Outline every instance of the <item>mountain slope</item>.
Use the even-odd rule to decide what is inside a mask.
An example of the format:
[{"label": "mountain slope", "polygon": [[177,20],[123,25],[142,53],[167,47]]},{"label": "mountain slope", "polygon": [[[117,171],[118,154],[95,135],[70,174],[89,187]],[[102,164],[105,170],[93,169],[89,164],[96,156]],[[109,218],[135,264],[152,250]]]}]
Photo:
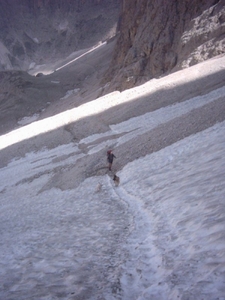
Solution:
[{"label": "mountain slope", "polygon": [[54,62],[65,57],[78,50],[91,47],[98,43],[109,39],[115,35],[117,22],[120,9],[120,1],[116,0],[100,0],[96,1],[86,0],[67,1],[55,0],[47,0],[32,1],[28,0],[16,1],[1,0],[0,5],[0,28],[1,32],[0,43],[0,70],[8,70],[17,69],[26,71],[33,68],[36,65],[41,65],[47,63]]},{"label": "mountain slope", "polygon": [[[221,56],[172,74],[160,79],[154,79],[142,85],[123,92],[115,92],[91,101],[88,94],[76,107],[66,109],[71,105],[82,100],[82,94],[70,93],[59,103],[53,102],[36,121],[0,137],[1,156],[0,175],[0,224],[1,232],[0,255],[0,279],[2,284],[0,299],[84,299],[88,300],[109,299],[135,300],[139,298],[164,300],[185,299],[195,300],[197,296],[206,300],[224,298],[224,216],[225,168],[224,164],[225,142],[224,136],[225,122],[225,90],[224,85],[225,57]],[[107,168],[106,152],[110,147],[116,156],[110,173]],[[120,186],[115,188],[112,178],[115,172],[120,178]],[[61,72],[66,75],[68,65]],[[60,113],[55,110],[65,108]],[[92,86],[94,92],[97,85]]]},{"label": "mountain slope", "polygon": [[[119,53],[113,54],[116,59],[123,54],[126,63],[126,51],[117,51],[121,39],[118,31],[118,38],[65,55],[59,52],[60,60],[46,61],[30,70],[33,75],[39,72],[46,75],[32,76],[23,71],[0,71],[0,158],[0,229],[1,233],[0,254],[0,299],[39,299],[89,300],[105,299],[120,300],[152,299],[169,300],[224,299],[225,246],[224,242],[225,214],[224,206],[225,174],[224,156],[225,152],[225,86],[225,58],[223,54],[176,72],[147,80],[151,73],[146,73],[145,83],[123,79],[127,66],[119,63],[110,68],[110,63],[114,49]],[[62,11],[66,11],[70,1],[29,1],[32,9],[44,10],[45,4],[50,3],[54,12],[62,4]],[[210,11],[209,7],[221,8],[222,1],[209,2],[199,1],[202,6],[197,9],[192,1],[191,12]],[[123,1],[123,9],[135,12],[133,4],[144,5],[147,1]],[[106,159],[106,151],[111,148],[116,156],[110,173]],[[120,187],[115,187],[112,179],[115,172],[120,178]],[[109,68],[115,72],[107,75],[102,85],[102,79]],[[148,1],[149,7],[159,2]],[[162,1],[166,8],[171,1]],[[120,92],[124,87],[138,85]],[[106,1],[96,1],[91,2],[97,5]],[[90,0],[76,2],[90,4]],[[139,45],[134,36],[133,45]],[[195,14],[186,18],[191,21]],[[204,54],[209,59],[210,51]]]}]

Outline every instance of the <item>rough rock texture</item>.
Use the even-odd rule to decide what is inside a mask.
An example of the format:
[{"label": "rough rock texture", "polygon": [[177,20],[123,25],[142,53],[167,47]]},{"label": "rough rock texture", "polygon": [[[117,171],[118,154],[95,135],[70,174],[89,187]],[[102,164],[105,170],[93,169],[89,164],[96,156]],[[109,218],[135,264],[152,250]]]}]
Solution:
[{"label": "rough rock texture", "polygon": [[101,41],[109,39],[115,35],[117,22],[121,6],[119,0],[44,0],[24,0],[18,1],[0,0],[0,70],[9,70],[14,69],[27,70],[37,64],[42,64],[56,61],[58,59],[65,57],[75,51],[90,47]]},{"label": "rough rock texture", "polygon": [[161,0],[153,1],[145,0],[123,0],[123,5],[122,12],[118,26],[118,38],[112,62],[103,83],[110,82],[107,91],[111,91],[116,89],[123,90],[134,86],[151,78],[160,76],[169,72],[188,67],[223,53],[225,52],[225,0],[186,0],[181,1]]}]

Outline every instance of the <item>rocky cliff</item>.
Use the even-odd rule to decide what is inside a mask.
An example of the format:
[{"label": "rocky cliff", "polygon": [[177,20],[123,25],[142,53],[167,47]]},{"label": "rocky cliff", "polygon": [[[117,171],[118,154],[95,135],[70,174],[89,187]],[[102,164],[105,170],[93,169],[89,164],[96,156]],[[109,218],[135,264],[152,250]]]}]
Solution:
[{"label": "rocky cliff", "polygon": [[110,82],[109,90],[117,89],[122,90],[133,86],[154,77],[160,76],[169,72],[188,67],[200,62],[221,54],[225,52],[225,0],[186,0],[180,1],[172,0],[159,0],[155,1],[143,0],[123,0],[122,11],[118,25],[118,39],[113,58],[110,68],[106,75],[104,82]]}]

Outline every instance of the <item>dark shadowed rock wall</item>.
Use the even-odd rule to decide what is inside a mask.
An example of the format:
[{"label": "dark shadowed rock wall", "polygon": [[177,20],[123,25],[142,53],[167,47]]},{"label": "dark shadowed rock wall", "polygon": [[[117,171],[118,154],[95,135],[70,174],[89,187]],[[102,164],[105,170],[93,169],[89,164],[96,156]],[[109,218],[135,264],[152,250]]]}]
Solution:
[{"label": "dark shadowed rock wall", "polygon": [[110,68],[105,77],[104,82],[110,82],[109,90],[117,89],[122,90],[133,86],[151,78],[160,76],[169,72],[187,67],[225,52],[225,0],[184,0],[180,1],[176,0],[123,0],[122,5],[122,12],[118,26],[118,39],[112,62]]}]

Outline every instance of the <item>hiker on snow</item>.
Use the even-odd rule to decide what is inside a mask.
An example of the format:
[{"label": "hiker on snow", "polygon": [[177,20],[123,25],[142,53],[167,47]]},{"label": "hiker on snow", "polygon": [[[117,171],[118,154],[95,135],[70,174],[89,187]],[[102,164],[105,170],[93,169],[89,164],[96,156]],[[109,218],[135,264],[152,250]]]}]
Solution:
[{"label": "hiker on snow", "polygon": [[117,157],[112,153],[112,150],[108,150],[107,153],[107,160],[109,164],[109,169],[111,172],[112,162],[113,164],[113,159]]}]

